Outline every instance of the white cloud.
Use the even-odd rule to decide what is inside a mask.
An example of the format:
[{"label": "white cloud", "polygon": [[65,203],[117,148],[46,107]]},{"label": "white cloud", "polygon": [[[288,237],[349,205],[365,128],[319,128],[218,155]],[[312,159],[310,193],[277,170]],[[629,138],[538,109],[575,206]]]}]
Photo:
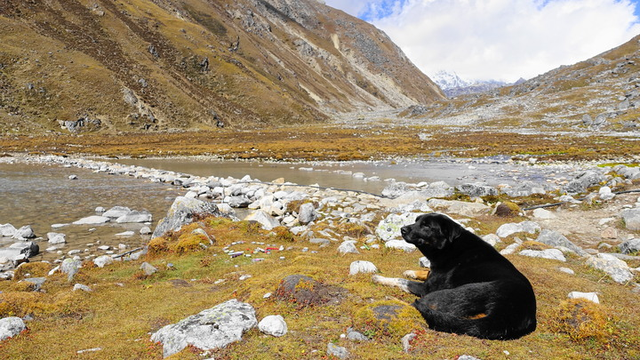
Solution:
[{"label": "white cloud", "polygon": [[[352,1],[326,0],[327,5],[343,9],[352,14],[367,18],[391,37],[424,73],[431,75],[440,70],[452,70],[465,79],[496,79],[514,81],[521,77],[530,78],[562,65],[569,65],[589,58],[624,43],[640,32],[640,24],[634,14],[634,4],[629,0],[416,0],[400,1],[396,0]],[[377,14],[383,14],[381,18],[371,18]]]}]

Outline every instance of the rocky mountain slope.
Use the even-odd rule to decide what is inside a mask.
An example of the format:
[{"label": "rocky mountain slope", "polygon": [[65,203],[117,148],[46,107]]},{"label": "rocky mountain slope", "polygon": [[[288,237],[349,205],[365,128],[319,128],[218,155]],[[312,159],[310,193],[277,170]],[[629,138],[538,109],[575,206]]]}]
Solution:
[{"label": "rocky mountain slope", "polygon": [[241,0],[237,1],[175,0],[127,0],[115,2],[106,0],[59,0],[41,1],[5,0],[0,5],[0,133],[41,133],[65,128],[74,132],[91,130],[112,131],[203,129],[224,125],[240,128],[250,124],[283,124],[325,120],[332,114],[370,109],[398,108],[445,99],[441,90],[412,64],[384,33],[364,22],[314,0]]},{"label": "rocky mountain slope", "polygon": [[491,130],[513,130],[529,132],[560,131],[596,131],[623,132],[628,135],[633,135],[639,126],[640,106],[640,36],[636,36],[625,44],[587,60],[568,66],[563,66],[516,85],[502,88],[487,93],[462,96],[452,101],[412,109],[405,113],[412,117],[425,120],[431,124],[444,124],[480,127]]},{"label": "rocky mountain slope", "polygon": [[430,78],[442,89],[446,96],[450,98],[462,95],[487,92],[504,86],[511,85],[505,82],[496,80],[472,81],[460,78],[456,72],[441,70],[436,73]]}]

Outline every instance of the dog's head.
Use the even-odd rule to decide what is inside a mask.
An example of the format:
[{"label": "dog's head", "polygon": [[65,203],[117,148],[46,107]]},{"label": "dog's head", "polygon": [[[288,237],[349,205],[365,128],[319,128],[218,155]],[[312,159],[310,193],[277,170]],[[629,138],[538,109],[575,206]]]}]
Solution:
[{"label": "dog's head", "polygon": [[418,216],[414,224],[405,226],[401,228],[401,232],[402,236],[406,241],[415,245],[419,248],[424,247],[433,248],[441,250],[461,234],[462,229],[460,225],[446,215],[435,213],[431,213]]}]

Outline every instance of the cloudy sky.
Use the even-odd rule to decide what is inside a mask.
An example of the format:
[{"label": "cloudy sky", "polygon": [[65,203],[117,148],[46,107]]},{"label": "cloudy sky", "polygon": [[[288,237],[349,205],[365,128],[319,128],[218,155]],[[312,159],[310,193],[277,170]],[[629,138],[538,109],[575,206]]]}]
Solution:
[{"label": "cloudy sky", "polygon": [[563,65],[570,65],[589,58],[622,44],[640,33],[640,0],[325,0],[326,4],[367,21],[386,32],[420,69],[430,76],[440,70],[455,71],[462,79],[515,81],[521,77],[527,79]]}]

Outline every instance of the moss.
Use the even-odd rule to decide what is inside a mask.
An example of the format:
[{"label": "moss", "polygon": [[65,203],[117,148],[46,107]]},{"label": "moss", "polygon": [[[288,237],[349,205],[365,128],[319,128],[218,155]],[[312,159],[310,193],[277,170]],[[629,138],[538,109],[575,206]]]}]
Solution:
[{"label": "moss", "polygon": [[612,325],[609,321],[604,309],[601,305],[592,302],[584,299],[571,299],[562,302],[553,310],[552,321],[550,325],[553,331],[568,335],[572,341],[583,343],[589,341],[606,342],[613,329]]},{"label": "moss", "polygon": [[413,307],[405,303],[398,300],[383,300],[364,306],[355,313],[353,319],[353,326],[367,336],[388,336],[396,338],[400,338],[416,330],[424,328],[426,324],[419,312]]},{"label": "moss", "polygon": [[15,270],[14,275],[14,280],[21,280],[27,277],[32,277],[30,278],[39,277],[45,277],[52,268],[53,268],[51,264],[44,262],[31,262],[22,264]]},{"label": "moss", "polygon": [[178,254],[183,254],[188,252],[201,251],[206,248],[209,244],[209,240],[204,234],[192,233],[193,232],[183,234],[179,237],[177,241],[169,245],[169,250],[174,252]]},{"label": "moss", "polygon": [[278,241],[285,242],[293,242],[296,240],[296,236],[285,226],[279,226],[277,227],[276,227],[272,230],[275,235],[275,239]]}]

